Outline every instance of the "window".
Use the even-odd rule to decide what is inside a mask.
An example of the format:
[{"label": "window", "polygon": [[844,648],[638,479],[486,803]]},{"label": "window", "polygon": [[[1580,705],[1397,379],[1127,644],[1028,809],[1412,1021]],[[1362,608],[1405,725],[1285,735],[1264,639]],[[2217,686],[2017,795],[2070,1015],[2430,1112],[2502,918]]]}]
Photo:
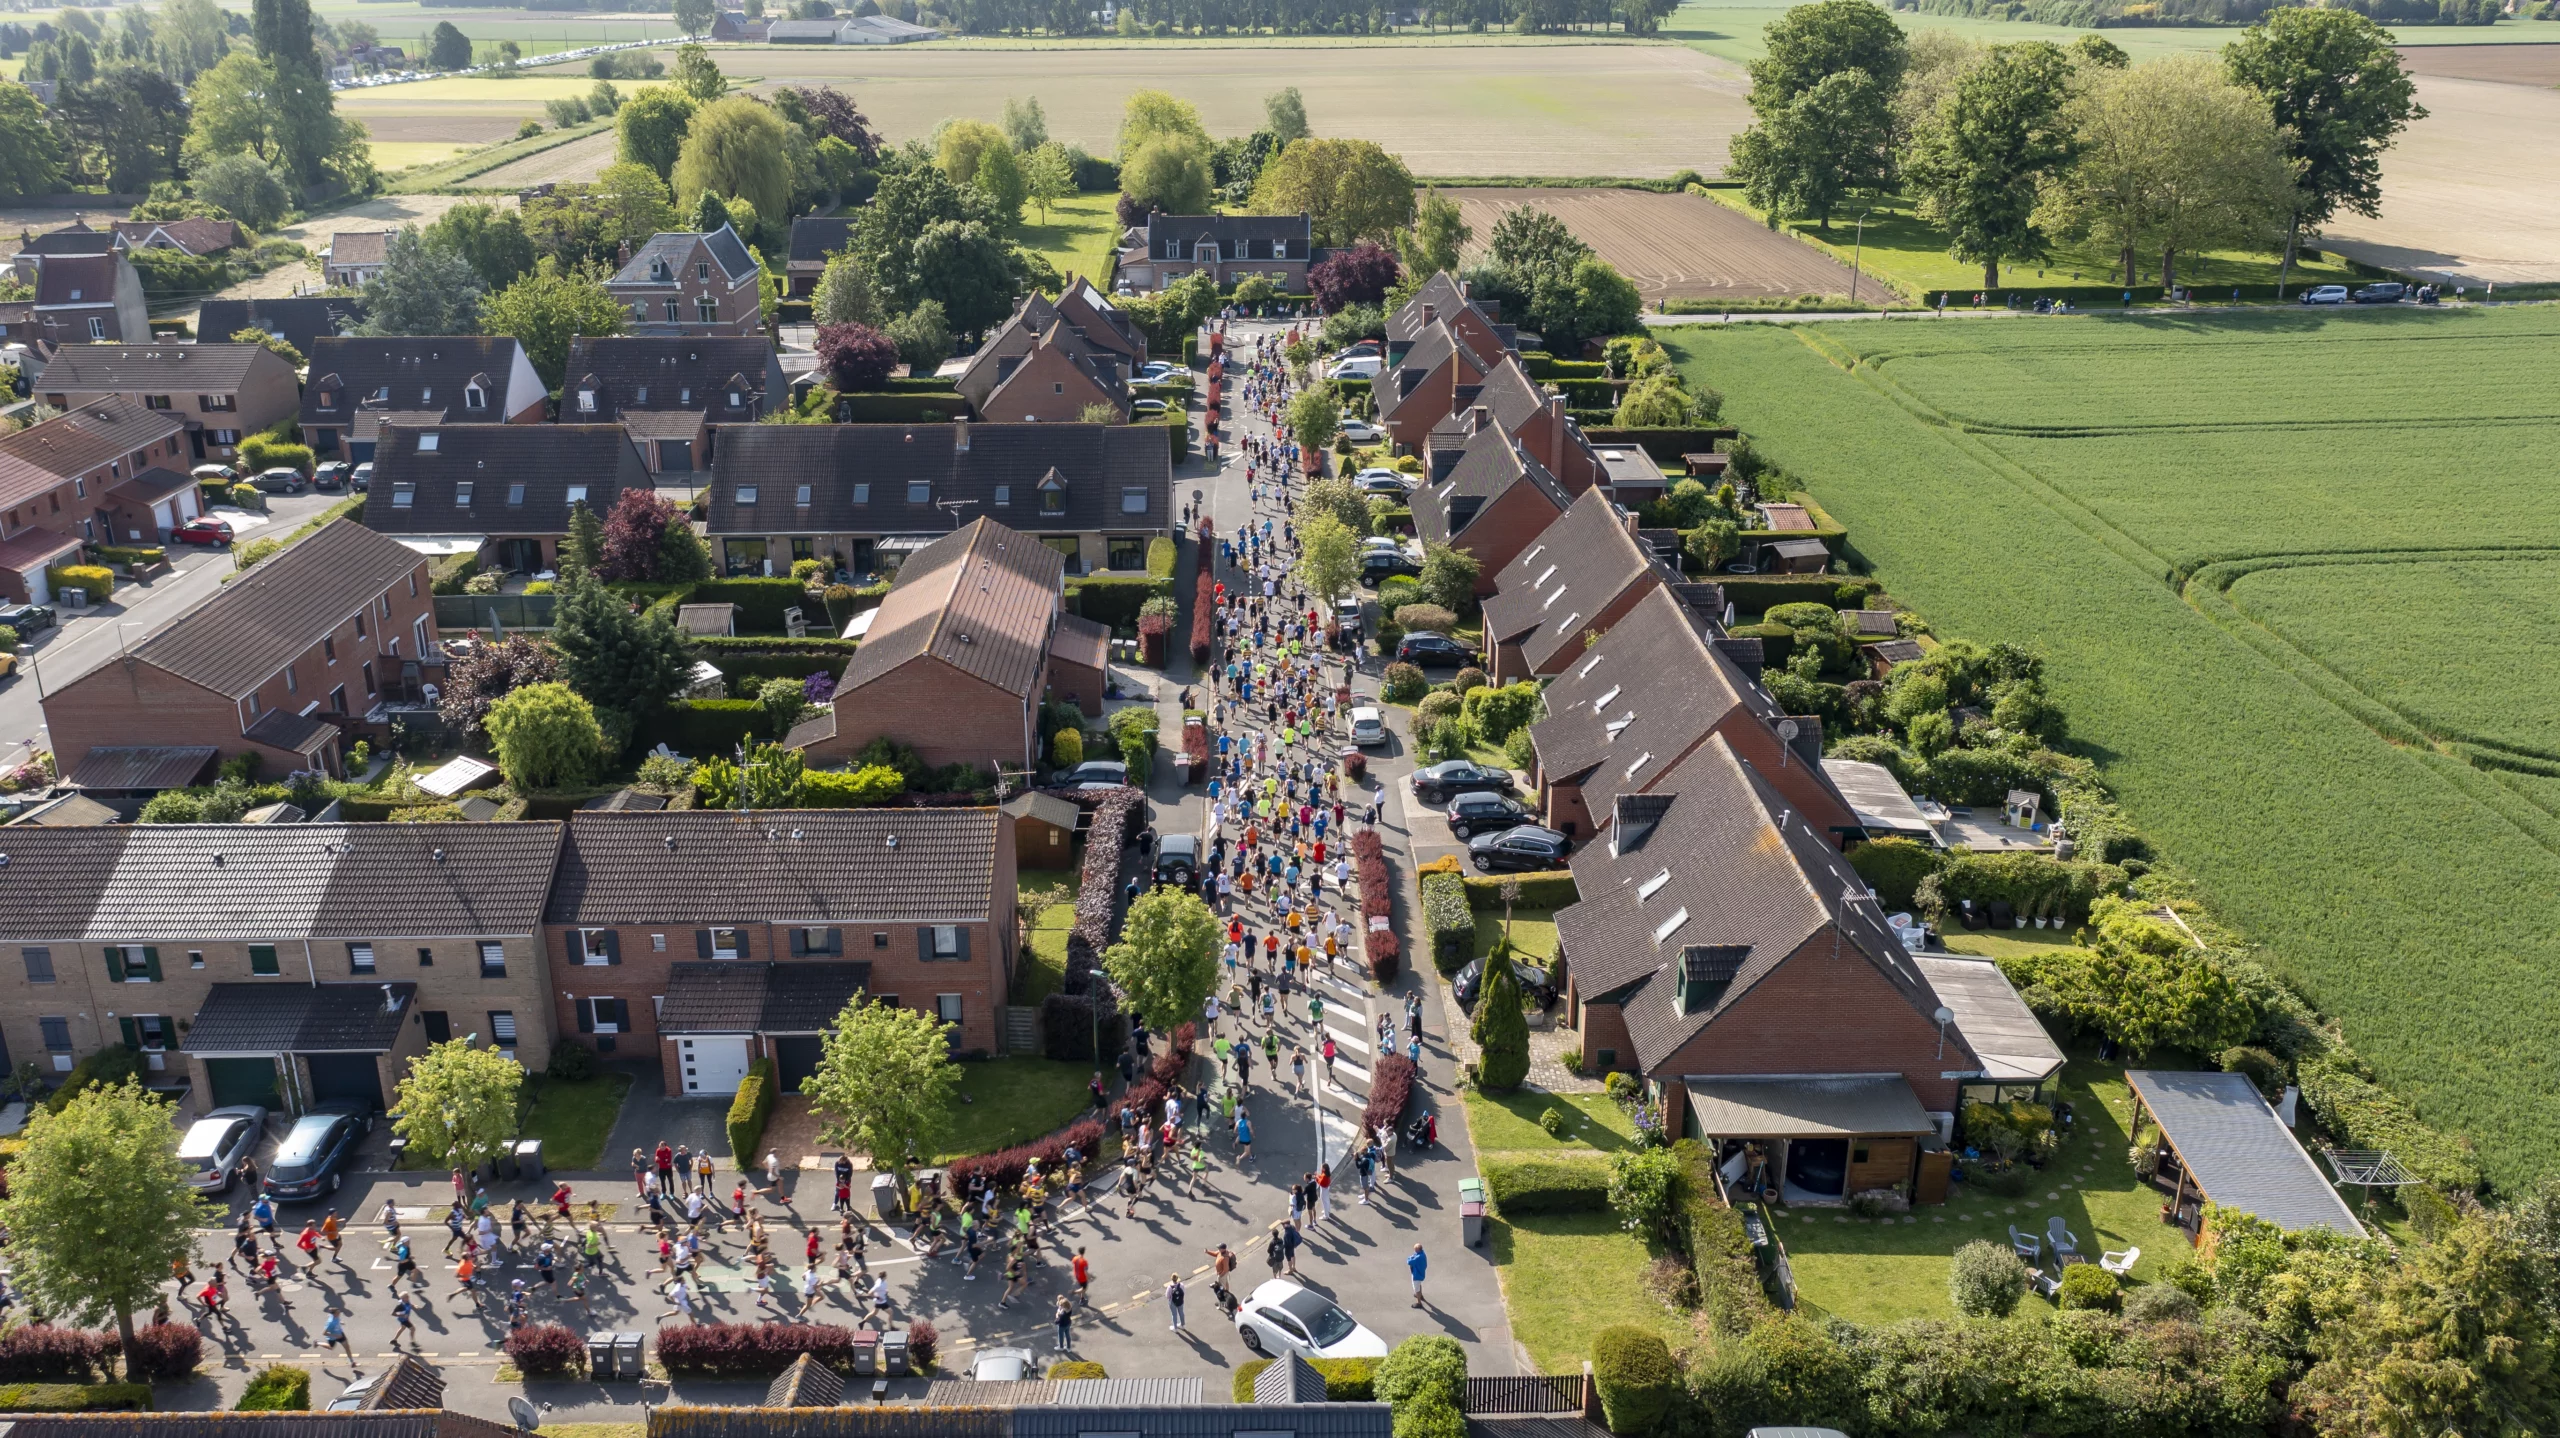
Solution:
[{"label": "window", "polygon": [[830,954],[841,952],[841,930],[826,928],[797,928],[790,931],[793,954]]},{"label": "window", "polygon": [[421,968],[433,966],[434,960],[432,947],[421,946],[417,948],[418,964]]},{"label": "window", "polygon": [[356,638],[360,641],[368,639],[368,631],[367,618],[361,607],[353,616],[353,621]]},{"label": "window", "polygon": [[1120,510],[1124,514],[1144,514],[1148,512],[1149,502],[1147,489],[1143,486],[1123,487]]},{"label": "window", "polygon": [[420,1014],[422,1027],[427,1040],[430,1044],[448,1042],[452,1038],[449,1015],[442,1011],[427,1011]]},{"label": "window", "polygon": [[710,272],[708,262],[698,260],[696,264],[697,282],[708,282],[710,278]]},{"label": "window", "polygon": [[567,487],[566,494],[566,502],[572,506],[586,502],[588,497],[588,486],[582,485],[572,485]]},{"label": "window", "polygon": [[439,452],[440,435],[432,432],[419,434],[416,448],[418,453],[432,453]]},{"label": "window", "polygon": [[188,955],[188,968],[199,971],[205,967],[205,957],[202,950],[189,950]]},{"label": "window", "polygon": [[742,392],[734,390],[728,391],[727,400],[728,406],[734,409],[742,407],[744,403]]},{"label": "window", "polygon": [[209,412],[233,412],[237,410],[237,400],[235,395],[199,395],[199,406],[201,410]]},{"label": "window", "polygon": [[1063,382],[1053,382],[1053,394],[1063,395]]},{"label": "window", "polygon": [[478,411],[486,409],[486,395],[482,387],[475,384],[465,387],[465,406],[467,410]]},{"label": "window", "polygon": [[706,324],[716,323],[719,317],[716,301],[707,296],[697,298],[695,303],[698,322]]},{"label": "window", "polygon": [[578,392],[576,408],[583,413],[592,413],[596,411],[596,393],[591,389],[582,389]]},{"label": "window", "polygon": [[885,931],[874,931],[872,937],[874,950],[886,950],[889,946],[889,934]]},{"label": "window", "polygon": [[941,960],[954,960],[965,957],[965,944],[958,926],[940,925],[930,927],[927,931],[926,958]]},{"label": "window", "polygon": [[506,1057],[514,1059],[517,1040],[517,1030],[514,1016],[511,1011],[490,1011],[488,1015],[490,1023],[491,1046]]},{"label": "window", "polygon": [[663,952],[667,949],[666,937],[662,932],[650,935],[652,951]]},{"label": "window", "polygon": [[708,957],[720,959],[732,959],[742,957],[746,948],[741,931],[733,927],[714,927],[704,931]]},{"label": "window", "polygon": [[858,505],[867,505],[870,501],[870,484],[866,482],[858,482],[853,487],[853,498],[852,502]]},{"label": "window", "polygon": [[430,651],[430,635],[429,620],[427,616],[422,615],[413,619],[413,636],[417,652],[423,656]]},{"label": "window", "polygon": [[813,503],[813,486],[809,484],[800,484],[795,487],[795,507],[806,508],[811,507]]},{"label": "window", "polygon": [[370,975],[378,972],[374,946],[369,943],[352,943],[348,944],[350,972],[359,975]]},{"label": "window", "polygon": [[57,1064],[57,1068],[69,1068],[68,1056],[72,1047],[68,1017],[41,1017],[39,1022],[44,1044],[48,1051],[64,1056]]},{"label": "window", "polygon": [[579,950],[581,963],[588,966],[606,966],[618,962],[618,943],[616,934],[611,929],[581,929],[579,933]]},{"label": "window", "polygon": [[474,500],[475,486],[474,481],[461,481],[456,484],[456,502],[458,507],[469,508]]},{"label": "window", "polygon": [[680,323],[680,309],[679,302],[673,298],[667,298],[663,304],[665,320],[670,323]]},{"label": "window", "polygon": [[392,488],[392,507],[396,509],[408,509],[414,507],[415,497],[415,487],[413,483],[405,482],[395,482]]},{"label": "window", "polygon": [[1146,542],[1145,537],[1111,537],[1107,542],[1107,567],[1117,570],[1144,570]]},{"label": "window", "polygon": [[507,972],[505,951],[502,943],[495,941],[480,941],[478,946],[480,962],[480,973],[482,978],[504,978]]},{"label": "window", "polygon": [[931,485],[929,481],[910,481],[907,486],[907,502],[911,504],[928,504],[932,502]]},{"label": "window", "polygon": [[333,665],[337,660],[334,647],[334,637],[323,636],[322,645],[325,663]]},{"label": "window", "polygon": [[1613,1048],[1600,1048],[1597,1054],[1598,1067],[1605,1071],[1616,1068],[1618,1058],[1617,1051]]},{"label": "window", "polygon": [[376,697],[379,691],[377,685],[372,661],[368,660],[361,663],[360,670],[365,694],[369,698]]},{"label": "window", "polygon": [[32,983],[48,984],[56,982],[50,949],[44,946],[31,946],[21,949],[28,981]]},{"label": "window", "polygon": [[814,558],[814,540],[804,536],[790,539],[791,557],[794,562]]},{"label": "window", "polygon": [[735,488],[735,503],[740,506],[753,506],[758,502],[759,486],[743,484]]},{"label": "window", "polygon": [[691,398],[690,386],[680,387],[679,396],[679,406],[690,406]]},{"label": "window", "polygon": [[146,409],[153,410],[168,410],[172,408],[170,397],[166,395],[145,395]]},{"label": "window", "polygon": [[992,503],[994,507],[1009,507],[1010,501],[1010,485],[998,485],[994,487]]},{"label": "window", "polygon": [[[106,328],[103,318],[93,317],[88,320],[88,326],[90,337],[93,341],[103,341],[106,337]],[[75,301],[79,296],[81,292],[75,289],[72,293]]]},{"label": "window", "polygon": [[631,1023],[628,1003],[625,999],[610,997],[579,998],[575,1002],[579,1032],[611,1035],[630,1031]]},{"label": "window", "polygon": [[525,503],[526,485],[521,482],[514,482],[509,484],[507,503],[510,507],[520,507]]},{"label": "window", "polygon": [[941,1023],[957,1027],[962,1021],[962,995],[954,993],[936,995],[937,1014]]},{"label": "window", "polygon": [[1040,514],[1053,516],[1063,515],[1065,511],[1066,495],[1063,488],[1044,486],[1040,492]]},{"label": "window", "polygon": [[333,686],[329,699],[330,712],[342,715],[347,714],[347,693],[344,685]]},{"label": "window", "polygon": [[732,539],[723,540],[724,571],[731,576],[756,576],[762,573],[766,551],[766,542],[759,539]]},{"label": "window", "polygon": [[280,976],[280,966],[277,947],[271,945],[251,945],[249,949],[250,965],[253,976]]},{"label": "window", "polygon": [[1286,259],[1288,247],[1286,240],[1273,240],[1272,259]]},{"label": "window", "polygon": [[283,672],[288,693],[298,693],[298,676],[293,665],[288,663]]}]

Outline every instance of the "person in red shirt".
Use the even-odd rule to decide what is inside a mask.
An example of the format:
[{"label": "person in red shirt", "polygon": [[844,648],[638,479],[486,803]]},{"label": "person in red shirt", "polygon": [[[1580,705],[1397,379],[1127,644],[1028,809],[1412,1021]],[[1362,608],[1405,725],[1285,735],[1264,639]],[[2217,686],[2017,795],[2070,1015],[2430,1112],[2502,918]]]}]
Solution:
[{"label": "person in red shirt", "polygon": [[1071,1266],[1077,1302],[1090,1308],[1088,1289],[1091,1273],[1084,1247],[1077,1247]]},{"label": "person in red shirt", "polygon": [[805,1247],[806,1261],[814,1266],[821,1256],[823,1246],[821,1233],[813,1228],[808,1232]]}]

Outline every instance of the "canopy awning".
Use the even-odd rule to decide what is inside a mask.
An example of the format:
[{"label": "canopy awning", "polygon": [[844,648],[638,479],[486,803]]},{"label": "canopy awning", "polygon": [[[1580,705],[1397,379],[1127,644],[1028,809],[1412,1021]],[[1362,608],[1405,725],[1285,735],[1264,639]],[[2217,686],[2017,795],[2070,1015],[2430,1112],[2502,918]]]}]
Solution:
[{"label": "canopy awning", "polygon": [[2233,1072],[2187,1072],[2128,1070],[2125,1078],[2170,1145],[2196,1188],[2212,1203],[2249,1212],[2289,1232],[2324,1226],[2357,1238],[2366,1233],[2349,1208],[2245,1075]]},{"label": "canopy awning", "polygon": [[1984,1079],[2010,1083],[2040,1082],[2060,1071],[2065,1058],[1993,960],[1936,953],[1916,953],[1910,956],[1953,1017],[1950,1026],[1982,1061]]},{"label": "canopy awning", "polygon": [[1916,803],[1884,765],[1828,757],[1822,761],[1822,769],[1849,804],[1859,825],[1872,835],[1885,834],[1914,838],[1935,847],[1941,842]]},{"label": "canopy awning", "polygon": [[1713,1138],[1810,1138],[1872,1136],[1926,1136],[1937,1130],[1907,1081],[1899,1074],[1769,1078],[1690,1077],[1683,1081],[1699,1131]]},{"label": "canopy awning", "polygon": [[476,553],[485,541],[486,535],[402,535],[393,537],[399,543],[422,555],[440,557]]}]

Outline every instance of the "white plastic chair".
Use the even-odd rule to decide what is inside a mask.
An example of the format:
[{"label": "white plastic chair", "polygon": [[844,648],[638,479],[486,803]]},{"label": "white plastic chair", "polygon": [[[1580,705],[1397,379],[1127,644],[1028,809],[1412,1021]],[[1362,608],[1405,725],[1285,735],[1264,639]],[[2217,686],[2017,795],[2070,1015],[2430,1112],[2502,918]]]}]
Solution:
[{"label": "white plastic chair", "polygon": [[2139,1245],[2126,1250],[2101,1253],[2100,1267],[2118,1278],[2124,1278],[2142,1255]]}]

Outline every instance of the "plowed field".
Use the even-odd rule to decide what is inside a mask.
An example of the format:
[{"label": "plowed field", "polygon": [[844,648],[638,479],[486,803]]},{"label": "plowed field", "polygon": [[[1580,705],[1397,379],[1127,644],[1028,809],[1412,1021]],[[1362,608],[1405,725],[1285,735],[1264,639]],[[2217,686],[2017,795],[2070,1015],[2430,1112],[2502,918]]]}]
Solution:
[{"label": "plowed field", "polygon": [[1555,213],[1585,243],[1635,282],[1644,298],[1780,298],[1801,294],[1848,294],[1851,268],[1788,235],[1774,233],[1732,209],[1698,195],[1629,190],[1504,189],[1488,188],[1445,191],[1459,202],[1479,249],[1504,211],[1526,204]]}]

